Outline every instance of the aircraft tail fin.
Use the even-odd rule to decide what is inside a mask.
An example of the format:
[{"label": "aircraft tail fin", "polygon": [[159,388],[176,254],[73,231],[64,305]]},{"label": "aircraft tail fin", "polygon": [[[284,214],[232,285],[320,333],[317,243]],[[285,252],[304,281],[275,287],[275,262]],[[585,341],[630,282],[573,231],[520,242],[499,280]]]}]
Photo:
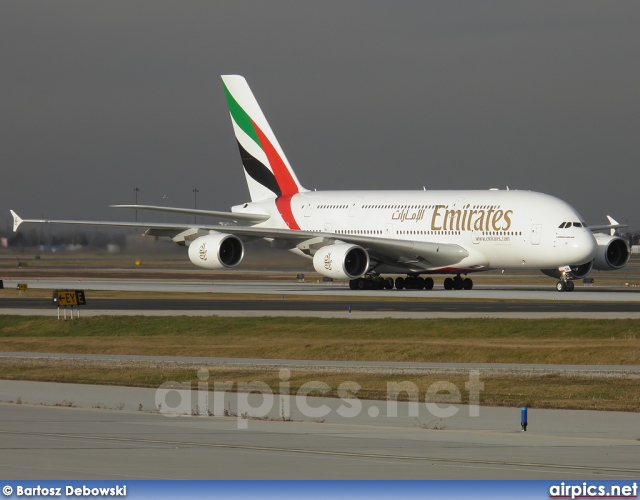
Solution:
[{"label": "aircraft tail fin", "polygon": [[233,126],[240,152],[252,201],[292,196],[297,193],[306,191],[299,182],[244,77],[237,75],[223,75],[222,79]]}]

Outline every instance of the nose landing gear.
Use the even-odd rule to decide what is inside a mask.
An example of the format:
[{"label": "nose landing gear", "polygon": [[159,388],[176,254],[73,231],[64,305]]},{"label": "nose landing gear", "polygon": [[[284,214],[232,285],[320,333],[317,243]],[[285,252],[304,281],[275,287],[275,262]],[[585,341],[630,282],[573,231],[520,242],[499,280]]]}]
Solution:
[{"label": "nose landing gear", "polygon": [[571,271],[571,267],[566,266],[559,268],[559,270],[561,275],[560,279],[556,284],[556,290],[559,292],[565,292],[563,291],[571,292],[574,290],[575,286],[574,282],[570,279],[572,278]]},{"label": "nose landing gear", "polygon": [[559,292],[565,292],[563,291],[571,292],[574,290],[575,286],[574,282],[570,280],[566,279],[568,280],[561,280],[557,282],[556,286],[556,290]]}]

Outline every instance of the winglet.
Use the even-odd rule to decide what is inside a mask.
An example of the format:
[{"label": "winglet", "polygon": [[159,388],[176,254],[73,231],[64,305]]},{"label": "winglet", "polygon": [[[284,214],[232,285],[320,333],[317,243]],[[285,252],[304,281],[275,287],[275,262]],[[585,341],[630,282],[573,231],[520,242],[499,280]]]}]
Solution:
[{"label": "winglet", "polygon": [[13,210],[10,210],[10,212],[13,217],[14,222],[13,227],[13,231],[16,232],[18,228],[23,221],[23,219],[18,216]]},{"label": "winglet", "polygon": [[[606,217],[611,225],[615,225],[616,226],[620,224],[610,216],[608,214]],[[616,230],[615,228],[611,228],[610,231],[610,235],[613,236],[614,236]]]}]

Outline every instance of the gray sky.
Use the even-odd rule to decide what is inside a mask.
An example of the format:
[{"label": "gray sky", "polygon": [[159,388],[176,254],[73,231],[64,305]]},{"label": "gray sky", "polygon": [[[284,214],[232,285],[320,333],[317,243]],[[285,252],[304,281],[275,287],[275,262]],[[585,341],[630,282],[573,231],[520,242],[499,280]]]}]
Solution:
[{"label": "gray sky", "polygon": [[19,0],[0,2],[0,161],[1,169],[0,224],[5,228],[11,207],[24,217],[89,218],[133,221],[133,212],[106,208],[111,203],[134,203],[134,187],[140,187],[139,203],[161,205],[166,194],[169,206],[194,206],[193,188],[199,188],[198,208],[225,210],[249,199],[219,75],[233,73],[245,75],[302,184],[310,189],[484,189],[493,187],[534,190],[559,196],[575,206],[589,223],[604,223],[607,213],[639,230],[638,198],[640,155],[640,2],[618,1],[317,1],[73,1],[39,2]]}]

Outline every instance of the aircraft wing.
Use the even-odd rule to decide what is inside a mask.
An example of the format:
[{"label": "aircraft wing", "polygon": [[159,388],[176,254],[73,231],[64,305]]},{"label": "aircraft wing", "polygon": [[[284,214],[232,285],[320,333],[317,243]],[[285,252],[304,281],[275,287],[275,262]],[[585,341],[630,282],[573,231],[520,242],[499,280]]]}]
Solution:
[{"label": "aircraft wing", "polygon": [[181,208],[160,206],[142,205],[111,205],[110,208],[123,208],[156,211],[204,216],[241,222],[251,222],[256,223],[263,222],[269,219],[270,215],[260,214],[254,214],[234,212],[226,212]]},{"label": "aircraft wing", "polygon": [[10,211],[14,221],[13,227],[13,231],[16,232],[19,226],[23,223],[57,224],[70,225],[87,225],[96,226],[119,227],[131,227],[154,228],[168,230],[183,231],[192,228],[203,228],[218,229],[222,226],[210,226],[179,223],[160,223],[108,221],[72,220],[33,219],[23,219],[12,210]]},{"label": "aircraft wing", "polygon": [[75,220],[23,219],[11,210],[14,222],[13,230],[17,231],[18,227],[23,223],[64,224],[115,227],[132,227],[147,228],[147,234],[155,236],[168,236],[177,241],[176,237],[186,232],[196,235],[199,230],[232,234],[245,239],[270,239],[275,242],[274,246],[285,249],[292,249],[308,241],[327,243],[338,241],[362,246],[369,253],[372,260],[382,263],[410,267],[421,267],[428,269],[455,265],[469,255],[468,251],[456,244],[413,241],[355,235],[349,235],[297,230],[227,225],[170,223],[159,223]]},{"label": "aircraft wing", "polygon": [[284,229],[271,229],[258,227],[218,226],[215,230],[239,236],[263,238],[275,240],[275,246],[281,248],[293,248],[306,241],[316,241],[323,240],[328,243],[335,241],[356,244],[367,250],[372,260],[386,264],[397,265],[403,267],[422,267],[428,269],[455,265],[468,256],[468,251],[461,246],[456,244],[401,240],[368,236],[350,235],[296,230]]},{"label": "aircraft wing", "polygon": [[606,216],[610,224],[604,225],[589,225],[588,228],[593,232],[605,230],[609,229],[612,236],[616,229],[622,228],[626,228],[629,226],[626,224],[620,224],[614,219],[610,216]]}]

